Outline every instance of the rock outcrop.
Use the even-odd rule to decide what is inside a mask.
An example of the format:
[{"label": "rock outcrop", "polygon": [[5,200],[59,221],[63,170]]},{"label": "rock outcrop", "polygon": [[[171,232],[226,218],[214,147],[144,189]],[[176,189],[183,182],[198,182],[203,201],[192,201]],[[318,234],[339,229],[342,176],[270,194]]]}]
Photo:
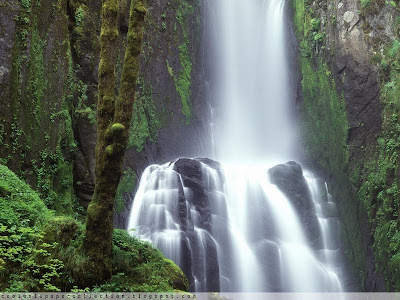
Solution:
[{"label": "rock outcrop", "polygon": [[[96,112],[99,56],[99,37],[101,22],[101,1],[61,0],[56,3],[50,0],[8,0],[0,2],[0,102],[2,109],[0,113],[0,151],[1,163],[6,164],[24,178],[41,193],[50,207],[66,213],[80,206],[87,207],[94,189],[94,149],[96,141]],[[204,0],[186,1],[148,1],[144,39],[141,60],[140,78],[136,84],[137,95],[132,123],[132,132],[126,157],[125,169],[127,174],[139,174],[150,164],[174,159],[180,156],[207,153],[207,145],[203,136],[209,129],[205,119],[208,115],[206,77],[204,70],[203,34],[205,23],[203,11],[206,4]],[[116,68],[117,86],[121,74],[130,5],[130,0],[120,2],[119,29]],[[123,199],[117,206],[115,222],[116,227],[126,228],[130,204],[126,193],[116,198]]]}]

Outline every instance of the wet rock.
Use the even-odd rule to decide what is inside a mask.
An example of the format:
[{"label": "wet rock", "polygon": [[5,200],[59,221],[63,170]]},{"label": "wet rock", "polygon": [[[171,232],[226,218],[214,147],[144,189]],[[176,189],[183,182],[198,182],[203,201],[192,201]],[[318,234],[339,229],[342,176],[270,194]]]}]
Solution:
[{"label": "wet rock", "polygon": [[[202,287],[197,287],[202,291],[220,291],[220,285],[219,274],[220,274],[216,243],[210,234],[212,220],[210,200],[220,201],[222,217],[226,217],[226,202],[222,199],[217,199],[221,196],[216,192],[210,192],[209,182],[208,177],[210,172],[204,164],[217,171],[221,169],[220,163],[207,158],[198,159],[180,158],[174,164],[173,168],[181,178],[183,183],[182,188],[179,188],[179,212],[181,229],[184,231],[182,239],[183,243],[183,261],[182,268],[190,282],[191,290],[194,290],[194,281],[196,277]],[[227,226],[227,223],[221,222],[220,224]]]},{"label": "wet rock", "polygon": [[264,276],[266,277],[266,290],[263,292],[281,292],[282,290],[281,276],[280,255],[280,251],[279,246],[275,243],[271,241],[267,240],[261,240],[256,246],[255,253],[261,264],[261,268],[264,272]]},{"label": "wet rock", "polygon": [[183,272],[170,260],[168,259],[164,259],[168,273],[170,276],[174,288],[183,291],[188,291],[189,289],[189,283]]},{"label": "wet rock", "polygon": [[303,175],[302,167],[297,163],[292,161],[284,164],[277,165],[268,171],[272,183],[276,185],[285,195],[292,204],[299,218],[308,239],[313,247],[321,247],[321,233],[320,228],[311,194],[306,181]]},{"label": "wet rock", "polygon": [[193,180],[202,180],[201,164],[200,162],[194,159],[184,158],[179,158],[174,164],[174,169],[180,174]]}]

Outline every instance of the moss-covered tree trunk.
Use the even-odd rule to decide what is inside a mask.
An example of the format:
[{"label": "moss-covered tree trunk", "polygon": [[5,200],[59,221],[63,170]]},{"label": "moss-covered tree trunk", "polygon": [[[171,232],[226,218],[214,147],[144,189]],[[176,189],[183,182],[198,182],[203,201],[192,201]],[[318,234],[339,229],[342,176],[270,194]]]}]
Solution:
[{"label": "moss-covered tree trunk", "polygon": [[135,86],[139,68],[139,58],[142,44],[144,19],[146,11],[142,0],[132,0],[131,3],[128,36],[121,81],[120,95],[115,95],[115,67],[116,43],[118,36],[118,22],[119,0],[103,0],[102,13],[102,24],[100,40],[101,46],[99,73],[99,94],[97,110],[97,130],[96,159],[96,180],[94,194],[87,211],[86,231],[84,246],[89,259],[88,277],[90,282],[97,283],[110,278],[112,274],[112,246],[113,216],[115,197],[121,173],[123,158],[127,144],[130,124],[132,116],[133,102],[135,98]]}]

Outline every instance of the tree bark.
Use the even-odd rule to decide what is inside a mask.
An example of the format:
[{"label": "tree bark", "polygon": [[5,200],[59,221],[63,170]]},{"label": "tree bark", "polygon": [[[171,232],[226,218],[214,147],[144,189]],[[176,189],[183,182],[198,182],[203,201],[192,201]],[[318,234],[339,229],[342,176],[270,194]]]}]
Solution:
[{"label": "tree bark", "polygon": [[97,133],[95,179],[95,191],[87,211],[86,231],[84,245],[88,259],[88,278],[91,283],[98,283],[112,277],[112,240],[114,205],[116,192],[121,176],[123,159],[127,145],[135,95],[135,89],[139,68],[139,63],[143,34],[143,24],[146,11],[142,0],[131,0],[130,15],[127,43],[122,74],[120,92],[118,96],[115,95],[115,49],[117,49],[119,0],[103,0],[102,13],[102,24],[100,40],[101,46],[99,73],[99,94],[97,110]]}]

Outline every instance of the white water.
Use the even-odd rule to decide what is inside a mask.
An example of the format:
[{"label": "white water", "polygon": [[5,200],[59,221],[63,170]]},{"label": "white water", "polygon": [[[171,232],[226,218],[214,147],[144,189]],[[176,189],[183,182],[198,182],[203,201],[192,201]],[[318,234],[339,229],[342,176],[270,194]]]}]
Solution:
[{"label": "white water", "polygon": [[216,63],[219,74],[216,91],[217,103],[221,105],[221,130],[217,131],[219,143],[217,157],[225,161],[229,160],[240,161],[246,160],[254,162],[255,157],[263,159],[267,156],[269,159],[276,158],[280,160],[293,158],[295,149],[295,131],[290,110],[294,103],[289,99],[287,54],[285,42],[284,0],[217,0],[215,4],[216,16],[213,22],[217,29],[218,41],[217,50],[222,60]]},{"label": "white water", "polygon": [[212,148],[217,159],[222,162],[222,173],[202,162],[199,181],[202,185],[201,191],[179,173],[174,162],[161,166],[155,165],[148,167],[142,176],[132,209],[129,227],[135,229],[135,235],[152,243],[182,268],[191,282],[191,289],[195,291],[258,292],[342,292],[341,273],[337,235],[339,231],[335,205],[331,198],[324,202],[324,196],[320,191],[321,184],[309,172],[305,174],[322,233],[322,247],[311,247],[292,203],[269,179],[267,171],[276,164],[296,157],[296,132],[289,107],[294,105],[288,89],[288,68],[285,41],[284,0],[216,0],[213,7],[215,18],[213,26],[218,34],[218,49],[221,59],[216,65],[219,79],[216,83],[216,96],[223,116],[210,107],[212,118],[210,122]]},{"label": "white water", "polygon": [[[136,228],[135,235],[152,243],[185,270],[189,263],[193,267],[187,276],[192,279],[192,289],[198,291],[208,291],[207,275],[213,264],[208,258],[209,247],[214,247],[218,253],[219,284],[218,289],[227,292],[267,292],[271,291],[304,292],[341,292],[342,288],[337,273],[340,269],[337,258],[338,250],[337,239],[330,236],[338,220],[332,216],[333,209],[327,214],[323,212],[320,206],[336,205],[332,202],[324,202],[323,197],[318,191],[319,186],[312,174],[306,173],[306,177],[317,211],[321,223],[323,245],[322,249],[317,251],[310,248],[292,204],[276,186],[270,183],[267,173],[268,168],[254,166],[224,165],[223,174],[201,163],[201,177],[208,194],[205,205],[210,211],[205,213],[196,201],[195,192],[184,186],[182,177],[176,170],[174,164],[167,164],[163,166],[150,166],[143,174],[134,202],[129,228]],[[183,254],[184,243],[188,244],[186,255]],[[184,220],[180,217],[182,210],[186,214]],[[211,216],[210,225],[206,220]]]}]

